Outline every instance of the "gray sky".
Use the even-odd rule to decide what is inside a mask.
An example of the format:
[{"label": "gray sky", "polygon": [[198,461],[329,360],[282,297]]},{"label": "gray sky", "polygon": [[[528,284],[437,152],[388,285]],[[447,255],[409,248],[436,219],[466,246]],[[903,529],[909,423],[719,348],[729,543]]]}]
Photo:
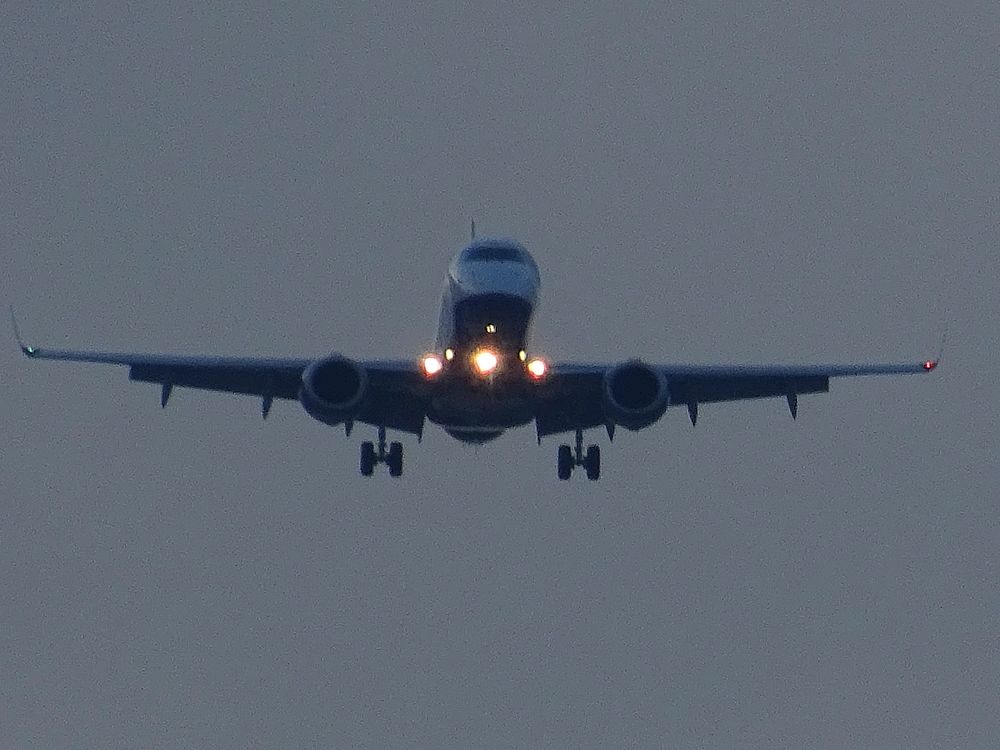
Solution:
[{"label": "gray sky", "polygon": [[190,353],[416,355],[430,343],[444,267],[475,219],[483,232],[516,235],[536,254],[545,285],[534,347],[554,358],[804,362],[908,359],[933,354],[947,323],[946,363],[934,376],[833,383],[829,396],[803,398],[794,424],[781,401],[705,407],[694,430],[682,409],[606,448],[602,482],[555,480],[556,439],[536,447],[532,430],[516,431],[477,452],[431,428],[420,446],[409,440],[404,481],[357,476],[357,444],[283,401],[262,424],[256,400],[179,390],[161,413],[156,388],[130,384],[119,369],[25,361],[12,343],[1,350],[0,747],[151,747],[996,747],[1000,734],[997,332],[1000,16],[996,3],[849,3],[812,9],[803,4],[571,5],[360,9],[227,10],[211,6],[5,3],[0,11],[0,224],[4,298],[13,302],[36,344]]}]

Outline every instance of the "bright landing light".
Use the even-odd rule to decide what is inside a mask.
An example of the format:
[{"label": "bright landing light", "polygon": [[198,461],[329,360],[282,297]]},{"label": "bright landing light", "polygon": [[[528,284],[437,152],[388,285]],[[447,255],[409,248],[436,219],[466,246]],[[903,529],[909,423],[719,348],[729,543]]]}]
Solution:
[{"label": "bright landing light", "polygon": [[535,379],[540,379],[544,377],[547,371],[547,366],[544,360],[538,359],[532,359],[526,365],[528,373]]},{"label": "bright landing light", "polygon": [[498,365],[498,356],[493,352],[486,349],[481,349],[476,352],[473,357],[473,362],[480,375],[487,375],[495,371]]},{"label": "bright landing light", "polygon": [[443,368],[443,363],[437,355],[426,355],[421,361],[422,368],[428,377],[432,377],[440,372]]}]

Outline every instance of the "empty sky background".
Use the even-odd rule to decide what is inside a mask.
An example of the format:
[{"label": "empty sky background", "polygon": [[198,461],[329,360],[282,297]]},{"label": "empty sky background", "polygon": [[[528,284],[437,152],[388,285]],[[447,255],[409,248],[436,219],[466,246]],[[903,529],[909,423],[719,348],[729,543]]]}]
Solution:
[{"label": "empty sky background", "polygon": [[257,400],[180,390],[161,412],[156,387],[128,383],[125,369],[26,361],[11,342],[0,353],[0,747],[773,747],[988,748],[1000,743],[1000,552],[997,389],[1000,12],[995,2],[848,3],[770,3],[429,5],[295,4],[292,10],[193,5],[5,3],[0,11],[0,295],[16,305],[25,333],[38,345],[220,354],[411,356],[430,344],[445,265],[475,218],[482,232],[516,235],[535,253],[544,278],[534,348],[556,359],[803,362],[919,359],[933,354],[947,324],[945,362],[935,375],[833,382],[830,395],[803,398],[794,424],[782,400],[703,407],[697,429],[676,409],[653,428],[608,442],[601,482],[555,480],[556,438],[538,447],[529,428],[476,451],[429,427],[421,446],[409,438],[404,479],[357,475],[358,429],[349,441],[285,401],[262,423]]}]

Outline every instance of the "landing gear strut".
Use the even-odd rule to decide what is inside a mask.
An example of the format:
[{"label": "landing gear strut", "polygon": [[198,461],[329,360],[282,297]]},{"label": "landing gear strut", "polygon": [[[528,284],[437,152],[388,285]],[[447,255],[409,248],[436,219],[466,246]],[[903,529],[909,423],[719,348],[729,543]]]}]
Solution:
[{"label": "landing gear strut", "polygon": [[557,452],[557,473],[560,480],[568,480],[574,468],[578,466],[585,467],[587,478],[592,481],[599,479],[601,464],[600,448],[596,445],[590,445],[584,454],[583,445],[583,435],[582,430],[576,430],[575,451],[568,445],[560,445]]},{"label": "landing gear strut", "polygon": [[390,442],[387,448],[385,427],[378,427],[378,445],[370,441],[364,441],[361,445],[359,466],[362,476],[371,476],[377,463],[385,463],[388,467],[390,476],[399,478],[402,474],[403,464],[403,448],[400,442]]}]

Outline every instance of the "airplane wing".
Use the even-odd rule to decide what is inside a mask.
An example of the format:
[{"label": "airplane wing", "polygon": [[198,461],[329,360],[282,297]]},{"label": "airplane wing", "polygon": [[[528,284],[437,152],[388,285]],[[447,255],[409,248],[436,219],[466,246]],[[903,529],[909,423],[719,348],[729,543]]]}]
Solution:
[{"label": "airplane wing", "polygon": [[302,372],[312,359],[269,359],[129,353],[53,349],[22,346],[22,351],[28,358],[121,365],[129,367],[129,380],[160,384],[165,387],[164,406],[171,387],[178,386],[274,398],[297,399]]},{"label": "airplane wing", "polygon": [[[25,345],[14,321],[15,334],[22,351],[28,358],[118,365],[128,367],[130,381],[161,384],[161,406],[165,407],[175,386],[256,396],[261,399],[263,417],[267,417],[274,399],[298,400],[303,371],[313,362],[314,358],[253,358],[130,353],[40,348]],[[380,425],[421,435],[425,416],[425,402],[420,389],[423,382],[415,363],[390,361],[359,361],[360,365],[366,369],[373,394],[355,420],[375,425]]]},{"label": "airplane wing", "polygon": [[[786,398],[793,417],[797,414],[797,395],[828,392],[830,378],[860,376],[929,373],[938,365],[935,359],[920,362],[875,364],[791,365],[718,365],[656,364],[648,366],[662,375],[666,382],[669,395],[668,406],[687,406],[692,423],[696,422],[698,404],[703,403],[774,397]],[[603,401],[604,377],[615,365],[563,363],[550,367],[549,384],[537,411],[536,424],[539,438],[549,434],[606,425],[609,421],[605,413]]]}]

